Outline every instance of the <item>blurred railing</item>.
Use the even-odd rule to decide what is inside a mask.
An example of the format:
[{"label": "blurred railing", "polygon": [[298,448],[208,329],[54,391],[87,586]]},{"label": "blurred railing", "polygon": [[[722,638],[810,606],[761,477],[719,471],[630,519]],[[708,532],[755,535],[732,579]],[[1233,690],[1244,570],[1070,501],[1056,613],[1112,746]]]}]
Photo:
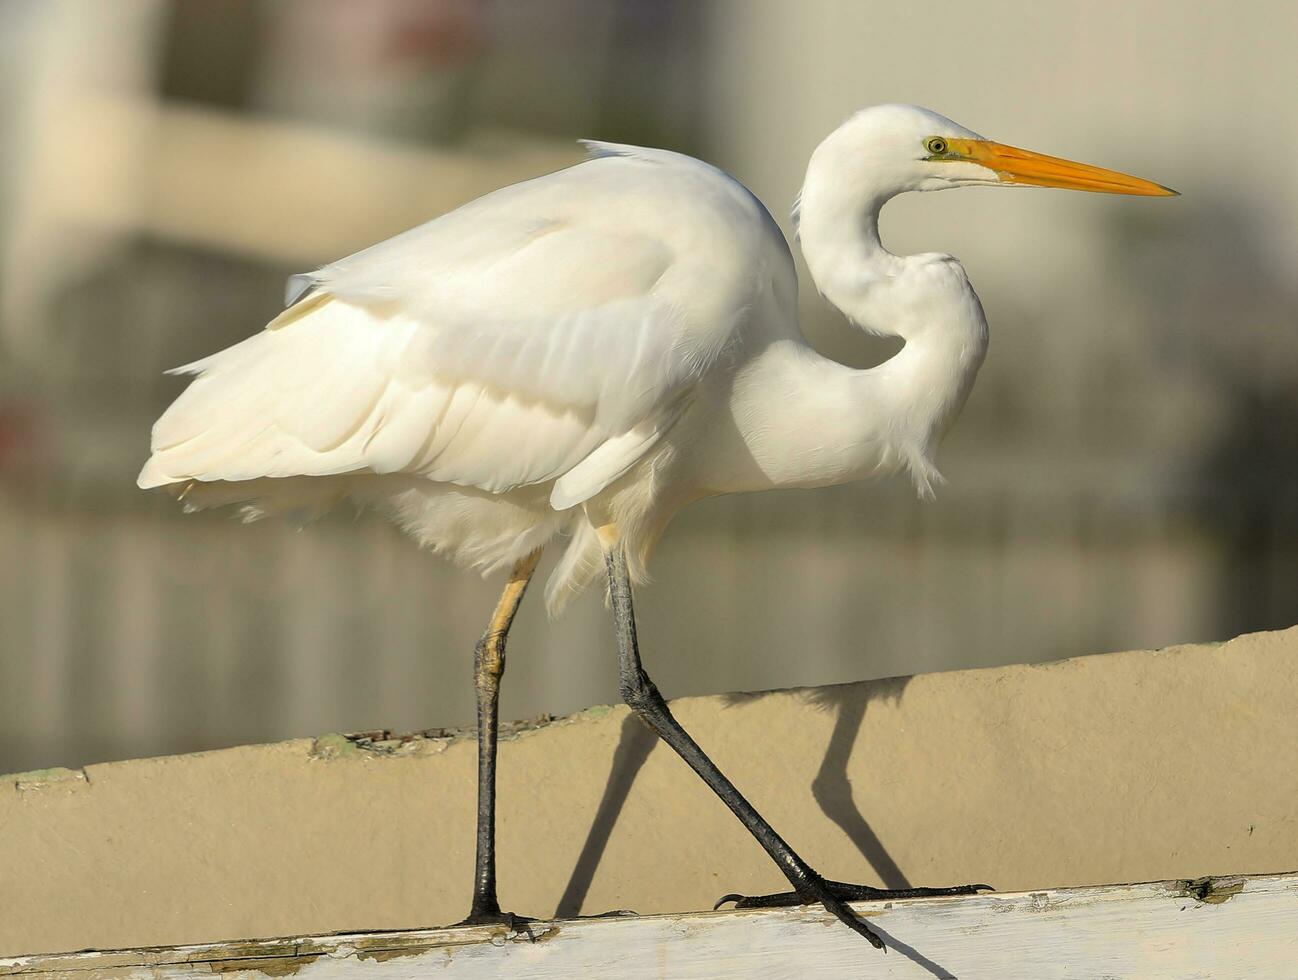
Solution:
[{"label": "blurred railing", "polygon": [[[1292,3],[1261,3],[1248,19],[1227,9],[1113,4],[1113,18],[1061,4],[1025,21],[1011,0],[944,8],[652,0],[516,2],[457,0],[279,0],[222,5],[205,0],[8,0],[0,15],[0,555],[0,770],[192,749],[336,729],[413,728],[470,721],[470,654],[496,590],[416,549],[377,518],[336,515],[301,535],[277,523],[245,528],[221,514],[182,518],[170,501],[134,490],[149,425],[182,384],[159,373],[241,339],[275,313],[283,276],[370,243],[488,190],[574,161],[579,134],[685,148],[732,168],[782,217],[811,146],[850,109],[886,98],[915,98],[1005,138],[1146,173],[1187,193],[1164,209],[1065,195],[911,195],[884,213],[886,240],[900,251],[947,249],[963,257],[993,321],[990,357],[940,462],[951,482],[934,505],[919,505],[903,483],[702,502],[677,520],[652,567],[658,583],[639,597],[646,656],[667,694],[809,684],[1227,636],[1298,621],[1298,293],[1293,284],[1296,183],[1274,163],[1292,156]],[[505,716],[564,711],[616,697],[607,615],[594,596],[547,625],[534,596],[524,607],[505,685]],[[887,355],[851,330],[804,284],[803,323],[822,350],[856,364]],[[1012,66],[967,85],[969,49],[986,65]],[[1119,14],[1129,62],[1108,35]]]},{"label": "blurred railing", "polygon": [[[416,729],[471,722],[470,654],[500,582],[485,582],[419,550],[378,518],[336,516],[300,532],[274,521],[246,527],[224,515],[176,516],[171,501],[157,496],[141,509],[61,512],[7,503],[0,508],[0,620],[5,626],[0,681],[7,707],[0,719],[0,770],[198,749],[345,729]],[[665,539],[640,602],[646,657],[668,695],[832,682],[1222,637],[1245,623],[1290,622],[1295,605],[1284,586],[1298,571],[1298,509],[1226,514],[1222,520],[1077,495],[1065,499],[1017,498],[1010,492],[949,492],[935,505],[920,505],[896,488],[855,488],[709,501],[685,513]],[[597,595],[585,597],[560,621],[548,622],[532,595],[517,626],[505,688],[505,717],[564,712],[616,699],[616,674],[606,613]]]}]

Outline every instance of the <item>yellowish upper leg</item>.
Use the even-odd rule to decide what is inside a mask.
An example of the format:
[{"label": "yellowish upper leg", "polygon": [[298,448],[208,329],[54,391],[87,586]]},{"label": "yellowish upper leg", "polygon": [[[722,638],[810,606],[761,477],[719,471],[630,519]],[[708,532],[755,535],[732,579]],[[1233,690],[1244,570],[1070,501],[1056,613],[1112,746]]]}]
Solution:
[{"label": "yellowish upper leg", "polygon": [[518,561],[515,565],[494,610],[490,623],[480,642],[477,660],[477,670],[480,680],[497,681],[503,672],[505,639],[542,554],[542,549],[538,548]]},{"label": "yellowish upper leg", "polygon": [[608,522],[596,526],[595,531],[602,548],[606,553],[613,550],[621,542],[621,533],[616,523]]}]

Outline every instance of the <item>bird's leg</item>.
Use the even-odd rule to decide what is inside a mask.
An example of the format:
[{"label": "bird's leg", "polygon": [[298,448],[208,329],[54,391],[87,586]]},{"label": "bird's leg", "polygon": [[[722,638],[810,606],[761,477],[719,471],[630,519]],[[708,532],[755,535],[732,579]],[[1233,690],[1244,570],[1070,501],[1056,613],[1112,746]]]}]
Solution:
[{"label": "bird's leg", "polygon": [[495,851],[495,802],[499,688],[505,665],[505,651],[507,634],[541,555],[540,548],[517,562],[498,602],[489,625],[475,648],[474,674],[477,703],[478,770],[478,790],[475,868],[471,912],[462,924],[506,923],[512,926],[515,917],[501,912],[497,897]]},{"label": "bird's leg", "polygon": [[607,526],[599,529],[608,568],[610,596],[617,636],[621,693],[628,706],[694,770],[732,811],[765,849],[793,885],[798,902],[820,902],[835,916],[877,948],[883,948],[882,940],[834,892],[829,883],[810,867],[766,821],[725,776],[674,718],[660,693],[643,668],[638,650],[630,581],[624,551],[614,528]]}]

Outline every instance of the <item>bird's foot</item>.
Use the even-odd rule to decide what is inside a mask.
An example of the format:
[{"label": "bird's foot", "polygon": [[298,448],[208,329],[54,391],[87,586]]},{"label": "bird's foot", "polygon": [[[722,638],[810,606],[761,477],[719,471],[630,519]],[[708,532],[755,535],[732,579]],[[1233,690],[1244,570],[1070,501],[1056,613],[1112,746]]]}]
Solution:
[{"label": "bird's foot", "polygon": [[[941,887],[917,887],[898,889],[883,889],[866,885],[825,880],[823,884],[830,894],[841,901],[885,901],[898,899],[973,895],[983,891],[994,891],[990,885],[981,884]],[[729,894],[719,899],[714,908],[718,908],[728,902],[734,902],[737,909],[780,907],[801,904],[812,904],[820,900],[815,896],[801,896],[796,890],[766,895],[752,896]]]},{"label": "bird's foot", "polygon": [[528,926],[538,920],[508,912],[503,912],[498,907],[483,909],[475,908],[467,917],[456,924],[458,926],[500,926],[505,927],[507,938],[526,934],[530,936]]},{"label": "bird's foot", "polygon": [[795,891],[756,896],[729,894],[719,899],[714,908],[732,901],[736,909],[767,908],[819,903],[846,925],[865,938],[876,948],[884,950],[884,943],[870,927],[845,904],[852,901],[873,901],[927,897],[974,895],[981,891],[992,891],[991,886],[980,884],[944,887],[919,887],[900,889],[879,889],[871,886],[820,879],[809,884],[805,892]]}]

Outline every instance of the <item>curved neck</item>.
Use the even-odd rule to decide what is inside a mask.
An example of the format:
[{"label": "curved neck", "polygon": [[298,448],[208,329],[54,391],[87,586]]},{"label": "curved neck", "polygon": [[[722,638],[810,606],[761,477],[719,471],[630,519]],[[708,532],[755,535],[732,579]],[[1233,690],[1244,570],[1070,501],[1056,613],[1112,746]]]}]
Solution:
[{"label": "curved neck", "polygon": [[852,183],[834,180],[819,167],[814,156],[798,201],[798,239],[810,274],[820,293],[855,324],[873,333],[905,336],[903,324],[876,308],[906,269],[907,260],[886,250],[879,236],[880,211],[895,193],[863,182]]},{"label": "curved neck", "polygon": [[898,354],[874,368],[857,371],[823,356],[804,343],[788,341],[769,345],[751,365],[737,394],[735,418],[748,457],[759,472],[745,476],[748,466],[736,470],[736,485],[716,486],[715,491],[835,485],[908,470],[921,496],[931,496],[933,484],[942,480],[933,460],[938,446],[967,397],[986,348],[984,331],[982,343],[941,335],[910,341]]},{"label": "curved neck", "polygon": [[762,384],[791,394],[755,412],[746,439],[764,473],[776,487],[840,484],[905,467],[911,471],[921,495],[931,495],[931,483],[940,479],[932,460],[938,444],[966,399],[987,349],[987,327],[982,308],[959,263],[947,255],[896,256],[885,249],[878,235],[878,213],[893,193],[867,184],[822,179],[813,158],[799,206],[799,236],[808,266],[820,292],[855,324],[869,331],[905,338],[904,348],[874,369],[854,370],[829,360],[803,344],[771,345],[756,367]]}]

